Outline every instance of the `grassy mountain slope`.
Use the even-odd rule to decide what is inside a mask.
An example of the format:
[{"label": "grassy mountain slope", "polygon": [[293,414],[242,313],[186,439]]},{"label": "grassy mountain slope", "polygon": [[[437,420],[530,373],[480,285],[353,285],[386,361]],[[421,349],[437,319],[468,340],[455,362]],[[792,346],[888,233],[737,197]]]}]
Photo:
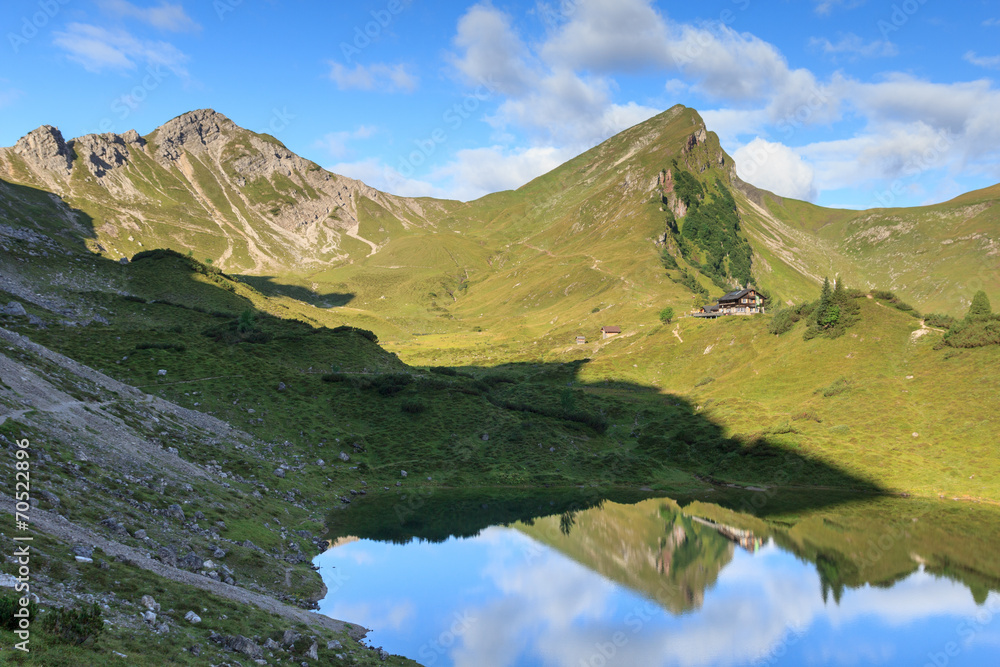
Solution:
[{"label": "grassy mountain slope", "polygon": [[764,196],[762,206],[749,202],[744,212],[748,233],[755,242],[755,250],[763,255],[775,274],[774,287],[781,295],[800,300],[797,276],[787,277],[787,266],[798,268],[798,273],[815,277],[841,275],[849,284],[895,291],[925,312],[940,312],[955,315],[964,314],[975,292],[984,289],[992,293],[1000,292],[1000,208],[996,208],[1000,195],[1000,186],[992,186],[937,205],[905,209],[880,209],[865,211],[828,210],[803,202]]},{"label": "grassy mountain slope", "polygon": [[[35,186],[4,184],[0,197],[11,224],[45,231],[71,250],[68,258],[57,252],[40,264],[4,262],[23,284],[0,285],[21,299],[48,291],[92,294],[80,306],[93,309],[110,292],[183,304],[198,300],[192,289],[204,284],[207,311],[225,310],[232,318],[245,308],[323,328],[348,323],[376,332],[385,348],[410,365],[491,367],[506,364],[530,382],[532,364],[571,364],[568,379],[578,382],[595,409],[620,396],[638,405],[633,421],[657,423],[658,398],[601,384],[623,382],[691,398],[693,407],[716,418],[728,437],[774,436],[885,488],[966,496],[994,496],[985,473],[992,467],[988,446],[993,412],[976,407],[990,403],[996,380],[980,371],[995,360],[995,348],[950,353],[933,349],[941,337],[905,314],[870,301],[863,304],[861,325],[839,340],[803,341],[800,328],[778,339],[768,334],[764,319],[707,322],[684,318],[664,327],[656,313],[669,303],[681,313],[702,298],[676,280],[684,268],[702,290],[717,294],[732,280],[730,257],[711,273],[706,264],[713,250],[701,237],[687,236],[695,209],[732,195],[740,215],[735,238],[751,241],[754,280],[786,300],[815,299],[817,278],[842,263],[859,285],[872,283],[861,259],[872,262],[882,230],[844,236],[874,214],[826,210],[759,191],[735,178],[732,163],[694,110],[676,107],[613,138],[521,188],[467,203],[399,199],[327,173],[289,154],[271,138],[242,130],[214,112],[187,113],[142,139],[122,137],[130,156],[99,175],[81,162],[86,147],[102,138],[83,138],[67,146],[78,151],[66,180],[38,167],[44,150],[21,146],[3,153],[9,171],[34,174]],[[102,260],[78,268],[88,255],[74,256],[74,236],[89,225],[96,231],[88,243],[110,249],[108,211],[80,212],[40,189],[46,179],[72,192],[65,198],[95,206],[122,207],[131,181],[157,182],[191,210],[214,199],[220,215],[199,218],[203,230],[245,224],[241,239],[280,259],[289,221],[343,197],[348,226],[321,221],[293,227],[299,244],[327,233],[360,245],[325,264],[315,247],[293,265],[272,264],[262,275],[225,276],[191,261],[184,280],[164,279],[148,259],[125,267]],[[994,188],[925,210],[906,211],[920,230],[934,218],[944,230],[948,211],[982,208],[961,232],[990,227]],[[189,338],[188,349],[210,366],[212,354],[196,330],[162,335]],[[956,261],[939,260],[927,280],[962,271]],[[602,342],[597,332],[604,323],[623,326],[622,336]],[[248,270],[249,264],[220,256],[216,266]],[[821,391],[837,383],[848,390],[827,398]],[[100,188],[116,196],[98,200],[85,188]],[[165,233],[175,224],[162,221],[145,227]],[[896,234],[883,243],[902,243],[919,236]],[[239,298],[228,306],[214,305],[220,294]],[[679,269],[663,270],[663,253],[668,253]],[[951,294],[973,284],[947,281]],[[858,250],[857,259],[844,250],[845,238]],[[319,356],[327,370],[343,363]],[[900,466],[882,464],[899,451]],[[87,353],[90,362],[107,364],[110,360]],[[174,319],[207,317],[181,312]],[[212,173],[198,177],[197,163]],[[961,442],[961,455],[946,460]],[[171,209],[152,207],[164,217]]]}]

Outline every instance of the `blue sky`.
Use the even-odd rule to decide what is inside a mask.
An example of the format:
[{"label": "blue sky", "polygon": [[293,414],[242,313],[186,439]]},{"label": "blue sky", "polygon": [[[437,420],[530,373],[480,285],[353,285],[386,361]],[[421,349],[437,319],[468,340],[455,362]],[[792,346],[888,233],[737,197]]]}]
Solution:
[{"label": "blue sky", "polygon": [[679,102],[700,110],[748,181],[783,194],[832,206],[859,207],[933,203],[1000,180],[1000,0],[962,2],[853,0],[654,2],[650,0],[552,0],[548,2],[422,2],[418,0],[364,0],[354,3],[221,0],[7,0],[0,8],[4,37],[0,49],[0,145],[10,145],[39,124],[57,125],[67,138],[100,131],[150,130],[185,111],[210,106],[250,129],[275,135],[294,151],[330,169],[396,194],[470,198],[520,185],[612,135]]}]

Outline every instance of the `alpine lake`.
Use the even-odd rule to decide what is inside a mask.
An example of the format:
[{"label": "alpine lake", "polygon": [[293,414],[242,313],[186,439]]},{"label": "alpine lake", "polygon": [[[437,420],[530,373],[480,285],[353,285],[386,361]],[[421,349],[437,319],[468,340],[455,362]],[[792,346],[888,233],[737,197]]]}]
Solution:
[{"label": "alpine lake", "polygon": [[510,665],[563,667],[741,665],[906,665],[939,667],[1000,664],[1000,507],[949,500],[826,495],[722,489],[668,497],[633,491],[410,491],[368,496],[330,514],[331,547],[314,560],[329,590],[318,612],[371,627],[367,642],[428,666],[497,667]]}]

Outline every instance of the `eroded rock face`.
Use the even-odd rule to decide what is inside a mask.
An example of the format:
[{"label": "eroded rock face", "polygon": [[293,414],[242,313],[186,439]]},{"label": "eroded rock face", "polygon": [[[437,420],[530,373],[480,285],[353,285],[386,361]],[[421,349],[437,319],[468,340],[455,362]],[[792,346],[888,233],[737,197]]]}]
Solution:
[{"label": "eroded rock face", "polygon": [[71,146],[67,144],[58,128],[48,125],[44,125],[23,137],[14,145],[14,152],[36,169],[53,172],[62,175],[69,175],[75,155]]},{"label": "eroded rock face", "polygon": [[133,129],[121,135],[111,133],[86,135],[72,141],[71,146],[74,152],[82,157],[85,165],[94,176],[101,178],[114,169],[126,165],[131,157],[130,148],[142,150],[146,141]]},{"label": "eroded rock face", "polygon": [[201,109],[184,114],[166,123],[157,130],[156,139],[157,146],[156,159],[162,163],[179,160],[183,149],[193,153],[200,153],[215,141],[224,138],[224,131],[235,129],[235,124],[225,116],[210,109]]}]

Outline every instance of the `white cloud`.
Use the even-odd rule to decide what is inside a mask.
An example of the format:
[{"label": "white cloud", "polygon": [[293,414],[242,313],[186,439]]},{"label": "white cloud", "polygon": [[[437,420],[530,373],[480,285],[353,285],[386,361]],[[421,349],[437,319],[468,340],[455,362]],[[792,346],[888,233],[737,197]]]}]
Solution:
[{"label": "white cloud", "polygon": [[825,16],[831,14],[834,8],[841,7],[848,9],[853,9],[862,6],[867,0],[813,0],[817,3],[815,10],[817,14]]},{"label": "white cloud", "polygon": [[765,109],[718,109],[702,111],[700,114],[710,130],[716,132],[723,144],[733,144],[738,142],[739,137],[747,135],[761,135],[769,122],[769,115]]},{"label": "white cloud", "polygon": [[139,62],[149,65],[166,67],[181,76],[187,76],[187,72],[183,65],[188,60],[187,56],[168,42],[142,40],[123,30],[113,30],[88,24],[70,23],[65,32],[55,32],[54,43],[65,51],[69,59],[80,64],[90,72],[100,72],[107,70],[123,71],[136,69]]},{"label": "white cloud", "polygon": [[868,182],[890,179],[901,179],[912,182],[922,174],[945,165],[954,160],[962,150],[953,136],[935,129],[924,122],[884,125],[878,133],[871,132],[848,139],[814,143],[800,148],[797,152],[815,166],[819,189],[834,189],[856,187]]},{"label": "white cloud", "polygon": [[99,5],[107,12],[120,17],[137,19],[158,29],[175,32],[200,30],[201,26],[188,16],[181,4],[174,4],[164,1],[154,7],[139,7],[125,0],[100,0]]},{"label": "white cloud", "polygon": [[357,64],[353,69],[331,60],[329,77],[334,81],[340,90],[356,89],[361,90],[378,90],[382,92],[393,92],[397,91],[412,92],[417,88],[418,78],[410,72],[405,64],[374,64],[367,66]]},{"label": "white cloud", "polygon": [[[527,43],[517,32],[510,17],[487,3],[475,5],[459,20],[452,63],[463,81],[473,84],[491,80],[496,108],[484,118],[494,126],[493,142],[503,135],[506,146],[486,149],[482,171],[465,182],[442,166],[435,174],[453,179],[450,189],[467,195],[490,183],[509,188],[516,180],[490,172],[491,166],[526,154],[530,147],[553,147],[566,154],[580,151],[661,111],[635,101],[619,101],[616,75],[654,69],[664,74],[664,93],[719,100],[721,107],[703,113],[706,123],[729,145],[759,137],[742,148],[744,159],[751,148],[777,147],[752,181],[794,197],[814,199],[819,191],[837,187],[875,187],[877,180],[899,178],[907,171],[931,169],[999,174],[1000,125],[994,121],[1000,94],[989,80],[937,84],[901,72],[865,83],[839,71],[822,80],[806,68],[794,68],[773,44],[720,23],[683,24],[671,21],[648,0],[575,0],[546,12],[546,30],[540,42]],[[829,39],[812,39],[812,46],[833,59],[853,60],[897,55],[896,45],[884,40],[868,41],[851,32]],[[846,140],[808,144],[804,128],[845,121],[852,123]],[[819,13],[861,6],[859,0],[815,2]],[[969,53],[966,59],[980,66],[1000,66],[994,58]],[[943,135],[950,143],[946,151],[933,148]],[[794,137],[799,149],[787,148]]]},{"label": "white cloud", "polygon": [[329,171],[360,180],[380,190],[401,196],[420,197],[424,196],[469,201],[497,191],[514,189],[557,167],[573,156],[573,152],[553,147],[537,147],[508,150],[500,146],[459,150],[452,160],[433,168],[425,181],[411,177],[413,167],[403,163],[397,168],[375,159],[339,163],[329,167]]},{"label": "white cloud", "polygon": [[506,95],[521,95],[537,81],[537,75],[526,62],[527,48],[512,28],[510,17],[489,5],[474,5],[459,21],[454,43],[461,50],[461,57],[453,57],[452,62],[468,83],[477,86],[484,82],[490,82],[491,87]]},{"label": "white cloud", "polygon": [[843,93],[858,110],[873,123],[913,123],[922,122],[939,131],[946,131],[975,140],[968,147],[975,148],[972,144],[987,141],[981,148],[1000,145],[1000,128],[995,121],[995,110],[1000,104],[1000,93],[987,80],[941,84],[921,80],[909,75],[896,74],[879,83],[842,82]]},{"label": "white cloud", "polygon": [[[653,116],[661,110],[632,103],[621,105],[612,102],[613,81],[601,76],[583,76],[569,66],[558,62],[559,57],[537,58],[514,31],[507,15],[489,5],[482,4],[472,7],[459,22],[455,42],[458,52],[451,60],[463,79],[471,83],[487,81],[501,99],[495,114],[487,119],[499,130],[516,128],[527,132],[537,144],[558,144],[564,149],[582,150],[624,129]],[[577,6],[574,16],[585,11],[586,7],[602,0],[591,0]],[[543,45],[542,50],[559,51]]]},{"label": "white cloud", "polygon": [[352,131],[346,131],[332,132],[325,135],[315,143],[316,146],[322,148],[334,159],[341,159],[347,156],[351,152],[347,144],[356,139],[365,139],[374,135],[377,131],[376,127],[363,125]]},{"label": "white cloud", "polygon": [[1000,19],[996,18],[990,18],[983,21],[982,25],[986,27],[993,27],[1000,26]]},{"label": "white cloud", "polygon": [[979,67],[991,69],[1000,69],[1000,55],[996,56],[978,56],[974,51],[969,51],[964,55],[964,59],[968,62]]},{"label": "white cloud", "polygon": [[397,630],[409,624],[416,614],[416,608],[413,602],[409,600],[404,600],[400,602],[384,601],[352,604],[340,603],[333,604],[325,613],[335,618],[351,618],[361,625],[376,628],[389,628]]},{"label": "white cloud", "polygon": [[425,197],[448,198],[449,193],[440,186],[430,182],[406,176],[397,169],[373,158],[352,162],[341,162],[325,168],[329,171],[359,180],[379,190],[400,196],[413,197]]},{"label": "white cloud", "polygon": [[743,180],[782,196],[811,201],[816,199],[815,172],[794,150],[780,143],[769,142],[758,137],[746,145],[736,150],[733,156],[738,174]]},{"label": "white cloud", "polygon": [[671,60],[667,23],[646,0],[581,0],[575,3],[571,17],[541,49],[542,56],[547,62],[572,68],[582,68],[599,72],[636,70],[666,66]]},{"label": "white cloud", "polygon": [[861,37],[853,33],[841,34],[838,42],[832,42],[826,38],[811,38],[809,43],[811,47],[820,51],[831,58],[835,62],[842,59],[854,62],[861,58],[889,57],[898,55],[898,48],[891,42],[883,40],[864,41]]},{"label": "white cloud", "polygon": [[459,150],[452,162],[432,172],[432,178],[450,178],[452,183],[448,198],[469,201],[493,192],[514,189],[557,167],[573,156],[572,152],[552,147],[534,147],[509,151],[499,146],[484,148]]}]

